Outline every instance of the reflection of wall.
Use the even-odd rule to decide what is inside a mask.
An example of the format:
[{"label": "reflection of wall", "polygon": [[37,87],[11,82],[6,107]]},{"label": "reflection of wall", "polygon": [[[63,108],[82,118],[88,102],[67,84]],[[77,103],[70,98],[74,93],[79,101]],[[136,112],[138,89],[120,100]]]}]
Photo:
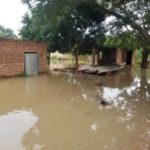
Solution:
[{"label": "reflection of wall", "polygon": [[25,78],[25,91],[26,95],[31,96],[36,95],[38,91],[37,86],[37,80],[38,80],[37,76],[32,76],[34,77],[29,77]]}]

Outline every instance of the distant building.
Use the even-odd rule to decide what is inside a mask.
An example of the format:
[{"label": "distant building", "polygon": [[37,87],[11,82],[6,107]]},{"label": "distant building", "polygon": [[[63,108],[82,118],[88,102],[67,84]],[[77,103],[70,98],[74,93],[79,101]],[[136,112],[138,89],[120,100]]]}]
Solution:
[{"label": "distant building", "polygon": [[0,77],[12,76],[22,74],[26,74],[30,75],[35,74],[42,72],[45,72],[47,67],[46,57],[47,51],[47,45],[43,43],[38,43],[30,41],[22,40],[0,40]]},{"label": "distant building", "polygon": [[101,49],[101,54],[100,65],[128,65],[133,66],[134,64],[134,60],[135,54],[133,50],[127,50],[129,49],[124,50],[116,48],[104,47],[102,48]]}]

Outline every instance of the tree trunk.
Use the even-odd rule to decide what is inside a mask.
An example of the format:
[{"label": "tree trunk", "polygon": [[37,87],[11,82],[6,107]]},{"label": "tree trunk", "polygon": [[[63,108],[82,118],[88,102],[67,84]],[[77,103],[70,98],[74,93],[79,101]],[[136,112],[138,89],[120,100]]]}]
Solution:
[{"label": "tree trunk", "polygon": [[50,52],[47,52],[47,62],[49,68],[50,66]]},{"label": "tree trunk", "polygon": [[100,63],[100,53],[101,52],[97,51],[97,64],[99,67]]},{"label": "tree trunk", "polygon": [[96,56],[96,49],[97,48],[93,47],[92,52],[92,66],[95,66]]},{"label": "tree trunk", "polygon": [[79,66],[78,59],[79,53],[79,49],[76,49],[74,54],[75,62],[75,66],[77,70]]},{"label": "tree trunk", "polygon": [[148,58],[148,53],[149,55],[148,50],[144,50],[143,52],[141,64],[141,68],[147,68]]}]

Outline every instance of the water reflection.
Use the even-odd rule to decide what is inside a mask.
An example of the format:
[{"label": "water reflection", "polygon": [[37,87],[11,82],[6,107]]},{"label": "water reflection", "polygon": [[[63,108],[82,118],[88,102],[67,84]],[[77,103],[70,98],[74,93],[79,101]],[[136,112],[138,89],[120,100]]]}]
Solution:
[{"label": "water reflection", "polygon": [[98,124],[94,123],[92,125],[91,123],[91,128],[93,131],[97,130],[97,125]]},{"label": "water reflection", "polygon": [[31,96],[35,95],[36,94],[37,94],[38,90],[37,86],[38,88],[37,83],[38,77],[36,76],[31,76],[26,78],[25,79],[25,83],[26,87],[25,90],[26,88],[25,92],[26,90],[26,95]]},{"label": "water reflection", "polygon": [[[122,80],[120,82],[116,81],[115,79],[114,81],[112,76],[112,81],[109,81],[110,87],[104,85],[100,90],[97,90],[98,93],[101,98],[111,102],[116,106],[119,106],[116,104],[122,103],[122,105],[129,102],[129,100],[136,101],[141,101],[141,100],[145,101],[149,101],[150,95],[150,88],[149,79],[147,79],[146,74],[147,76],[146,70],[142,70],[140,76],[136,74],[134,77],[132,74],[127,73],[127,75],[126,75],[129,79],[131,81],[130,84],[127,85],[126,82],[128,82],[127,78],[126,80],[120,79]],[[121,76],[124,76],[124,74],[120,75],[120,77],[116,77],[119,79],[123,77]],[[122,85],[125,85],[126,84],[126,85],[122,87]],[[129,75],[131,75],[132,76],[127,76]],[[121,82],[121,85],[120,87],[120,83]],[[132,70],[129,71],[132,72]],[[108,84],[107,82],[106,84]]]},{"label": "water reflection", "polygon": [[22,137],[25,133],[29,131],[29,129],[33,127],[36,122],[37,122],[38,118],[36,116],[35,117],[31,111],[20,110],[18,111],[11,112],[5,115],[1,115],[0,118],[0,149],[3,150],[12,150],[10,149],[19,150],[24,149],[23,145],[21,143]]},{"label": "water reflection", "polygon": [[[150,113],[149,109],[150,105],[149,100],[150,90],[149,81],[150,77],[142,71],[142,72],[128,69],[120,73],[110,76],[105,76],[93,77],[103,83],[102,86],[96,86],[94,82],[88,78],[81,79],[79,78],[75,78],[70,74],[67,75],[61,74],[41,75],[35,78],[21,78],[5,79],[0,81],[0,96],[1,94],[0,102],[4,105],[0,105],[0,128],[1,132],[0,141],[0,149],[39,150],[47,150],[51,149],[60,150],[79,150],[120,149],[134,149],[139,150],[150,149]],[[108,107],[101,106],[95,98],[108,100],[110,103]],[[11,144],[5,144],[9,139]],[[10,139],[14,137],[12,143]],[[17,112],[13,110],[20,110]],[[8,147],[10,145],[13,147]]]},{"label": "water reflection", "polygon": [[[104,108],[108,108],[112,110],[114,110],[113,106],[114,107],[116,107],[119,113],[117,117],[115,117],[117,122],[121,124],[125,125],[125,129],[131,131],[137,131],[138,128],[142,133],[142,136],[140,136],[141,140],[145,139],[148,143],[150,143],[149,133],[149,128],[150,122],[148,121],[147,122],[143,120],[144,116],[144,119],[149,120],[150,118],[150,114],[148,110],[150,106],[150,103],[146,103],[150,101],[150,88],[149,79],[147,75],[147,70],[143,70],[138,74],[133,74],[132,70],[131,69],[129,74],[128,72],[127,74],[127,78],[128,77],[131,82],[128,85],[125,83],[129,81],[127,80],[121,80],[121,86],[119,86],[120,84],[117,80],[113,80],[109,82],[110,86],[109,88],[106,82],[107,88],[106,86],[100,87],[97,91],[99,95],[99,99],[104,99],[110,102],[111,106],[107,107]],[[149,149],[150,145],[146,144],[148,146],[144,146],[140,144],[138,148],[139,149]],[[112,114],[108,117],[112,120],[114,116]],[[141,125],[142,123],[142,129],[144,129],[142,132],[139,126],[139,124]],[[119,74],[124,77],[124,74]],[[122,87],[122,85],[126,85],[126,86]],[[123,77],[119,77],[118,79],[122,78]],[[132,75],[130,76],[128,76],[128,75]],[[99,107],[102,108],[104,107]],[[147,112],[146,114],[144,113]]]}]

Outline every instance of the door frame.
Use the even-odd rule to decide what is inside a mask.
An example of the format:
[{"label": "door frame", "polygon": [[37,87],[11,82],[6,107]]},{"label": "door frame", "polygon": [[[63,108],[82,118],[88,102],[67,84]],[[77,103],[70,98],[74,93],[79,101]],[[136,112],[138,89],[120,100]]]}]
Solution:
[{"label": "door frame", "polygon": [[26,74],[25,67],[26,69],[25,62],[25,54],[37,54],[37,74],[39,71],[39,57],[38,52],[34,52],[28,51],[30,52],[27,51],[25,52],[24,53],[24,74]]}]

